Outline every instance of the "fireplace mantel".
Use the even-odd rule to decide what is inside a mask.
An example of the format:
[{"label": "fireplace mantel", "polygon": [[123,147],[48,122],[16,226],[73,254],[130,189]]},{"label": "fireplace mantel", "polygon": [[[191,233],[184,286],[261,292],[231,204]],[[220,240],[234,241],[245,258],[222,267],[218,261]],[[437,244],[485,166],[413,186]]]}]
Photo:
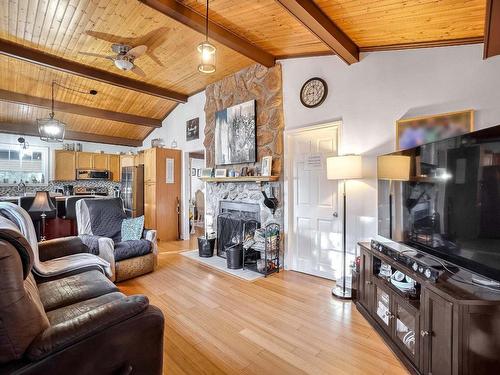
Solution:
[{"label": "fireplace mantel", "polygon": [[257,183],[278,181],[280,176],[241,176],[239,177],[200,177],[200,180],[211,183],[225,183],[246,182],[253,182]]}]

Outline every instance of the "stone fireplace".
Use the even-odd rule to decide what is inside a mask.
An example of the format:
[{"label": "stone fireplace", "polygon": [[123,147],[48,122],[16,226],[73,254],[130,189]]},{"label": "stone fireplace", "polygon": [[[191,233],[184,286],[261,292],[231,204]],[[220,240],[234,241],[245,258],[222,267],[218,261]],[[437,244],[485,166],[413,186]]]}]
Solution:
[{"label": "stone fireplace", "polygon": [[[240,103],[252,100],[256,100],[256,128],[257,162],[249,164],[222,166],[218,168],[233,169],[237,171],[246,166],[251,168],[260,167],[260,162],[264,156],[272,156],[273,160],[272,169],[272,176],[281,176],[283,153],[283,133],[284,125],[282,103],[282,73],[280,64],[270,68],[255,64],[208,86],[206,90],[206,101],[205,108],[206,122],[204,143],[206,150],[206,167],[217,168],[215,161],[215,116],[216,112]],[[218,218],[221,213],[230,211],[229,207],[240,213],[235,217],[242,219],[241,208],[252,211],[257,216],[262,228],[271,223],[279,224],[283,231],[283,183],[281,179],[274,182],[211,182],[206,184],[206,223],[214,232],[218,234]],[[274,214],[264,204],[264,197],[261,190],[266,190],[267,196],[277,198],[278,206]],[[238,224],[233,223],[237,228]]]}]

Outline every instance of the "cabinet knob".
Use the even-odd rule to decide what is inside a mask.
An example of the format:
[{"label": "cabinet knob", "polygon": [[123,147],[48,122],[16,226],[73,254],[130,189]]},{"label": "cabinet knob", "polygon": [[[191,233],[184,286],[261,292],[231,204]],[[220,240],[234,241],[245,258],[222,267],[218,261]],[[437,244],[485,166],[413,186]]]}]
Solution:
[{"label": "cabinet knob", "polygon": [[372,281],[366,281],[365,283],[368,285],[372,285],[373,284]]},{"label": "cabinet knob", "polygon": [[422,337],[425,337],[430,335],[432,333],[430,332],[425,330],[421,330],[420,334],[421,334]]}]

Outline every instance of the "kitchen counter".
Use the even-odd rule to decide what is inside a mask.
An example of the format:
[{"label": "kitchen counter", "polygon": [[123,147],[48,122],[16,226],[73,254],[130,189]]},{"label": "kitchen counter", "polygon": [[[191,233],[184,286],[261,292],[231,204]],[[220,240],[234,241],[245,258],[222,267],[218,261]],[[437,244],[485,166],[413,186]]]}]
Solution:
[{"label": "kitchen counter", "polygon": [[[17,202],[21,196],[22,197],[23,197],[23,196],[20,195],[20,196],[0,196],[0,202]],[[52,197],[56,197],[56,201],[59,197],[62,197],[62,194],[60,193],[50,193],[51,198]],[[27,193],[24,197],[33,197],[35,196],[35,193]]]}]

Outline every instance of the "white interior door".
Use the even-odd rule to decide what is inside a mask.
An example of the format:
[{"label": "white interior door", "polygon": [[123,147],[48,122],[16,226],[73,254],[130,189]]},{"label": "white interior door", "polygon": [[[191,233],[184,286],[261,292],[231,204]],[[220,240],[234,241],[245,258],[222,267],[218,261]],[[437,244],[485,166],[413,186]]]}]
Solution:
[{"label": "white interior door", "polygon": [[288,134],[289,186],[288,192],[289,212],[288,247],[289,255],[288,260],[290,269],[334,280],[339,275],[342,253],[341,212],[338,197],[338,183],[327,179],[326,166],[326,157],[337,155],[338,145],[338,126],[332,125]]}]

